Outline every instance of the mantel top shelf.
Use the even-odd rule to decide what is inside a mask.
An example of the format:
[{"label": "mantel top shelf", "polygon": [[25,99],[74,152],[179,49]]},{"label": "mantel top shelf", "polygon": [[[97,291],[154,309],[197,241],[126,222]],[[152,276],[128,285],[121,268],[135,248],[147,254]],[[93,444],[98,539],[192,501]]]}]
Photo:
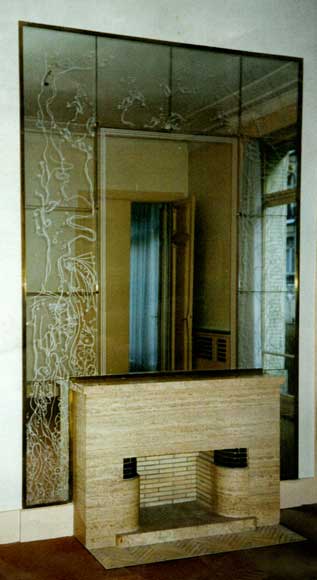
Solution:
[{"label": "mantel top shelf", "polygon": [[249,369],[247,370],[237,369],[222,371],[190,371],[160,372],[132,373],[122,374],[71,378],[70,385],[71,390],[85,390],[95,387],[106,387],[111,385],[122,386],[134,384],[172,383],[197,382],[213,381],[218,382],[231,382],[237,380],[239,383],[244,380],[259,378],[262,382],[264,378],[268,381],[276,382],[276,384],[281,384],[283,377],[270,376],[263,373],[262,369]]}]

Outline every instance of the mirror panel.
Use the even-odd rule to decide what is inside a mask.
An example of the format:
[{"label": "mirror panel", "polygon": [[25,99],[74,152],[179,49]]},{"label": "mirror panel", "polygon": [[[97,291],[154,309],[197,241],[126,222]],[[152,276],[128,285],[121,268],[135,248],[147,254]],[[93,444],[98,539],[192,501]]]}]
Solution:
[{"label": "mirror panel", "polygon": [[[241,125],[244,152],[242,174],[243,183],[240,200],[239,235],[240,260],[239,293],[239,366],[252,363],[263,368],[266,373],[284,375],[285,382],[281,392],[281,478],[296,478],[298,455],[295,451],[297,447],[298,427],[298,231],[299,182],[298,171],[300,156],[300,123],[301,75],[299,62],[283,59],[246,56],[242,58]],[[243,352],[251,345],[252,350],[247,361]],[[246,333],[244,321],[247,317],[252,321]]]},{"label": "mirror panel", "polygon": [[98,119],[101,126],[133,130],[168,130],[171,87],[170,86],[170,47],[163,45],[135,41],[122,38],[97,37],[97,64],[98,76],[97,97]]},{"label": "mirror panel", "polygon": [[250,137],[258,138],[262,137],[270,141],[276,131],[283,131],[284,136],[297,123],[299,115],[299,63],[288,59],[248,56],[242,56],[241,85],[241,133]]},{"label": "mirror panel", "polygon": [[186,134],[221,135],[237,135],[239,127],[239,96],[240,74],[240,57],[229,53],[211,52],[202,50],[174,47],[172,51],[171,65],[172,69],[172,113],[179,123],[174,128]]},{"label": "mirror panel", "polygon": [[98,367],[98,347],[97,208],[95,190],[95,85],[96,75],[94,38],[90,36],[34,27],[24,27],[23,32],[23,109],[24,182],[25,312],[26,337],[25,350],[25,506],[60,502],[69,500],[68,393],[66,381],[70,375],[96,374]]},{"label": "mirror panel", "polygon": [[[297,477],[297,448],[298,371],[298,234],[301,98],[301,63],[297,60],[66,31],[23,24],[22,103],[25,302],[25,506],[68,501],[68,410],[67,379],[71,376],[129,372],[137,370],[260,368],[286,378],[281,394],[281,477]],[[147,307],[137,314],[146,284],[150,272],[151,288],[141,301]],[[145,357],[137,345],[140,337],[150,348]],[[145,253],[149,255],[147,266],[141,265]]]}]

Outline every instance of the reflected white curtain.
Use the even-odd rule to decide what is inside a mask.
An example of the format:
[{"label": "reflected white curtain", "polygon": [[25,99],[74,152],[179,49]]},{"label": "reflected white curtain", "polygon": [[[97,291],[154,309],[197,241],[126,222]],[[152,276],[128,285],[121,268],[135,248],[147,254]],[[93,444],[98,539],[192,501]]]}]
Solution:
[{"label": "reflected white curtain", "polygon": [[244,150],[243,171],[241,188],[239,220],[239,282],[238,305],[238,367],[243,368],[262,368],[262,332],[261,328],[262,296],[262,206],[261,183],[261,159],[259,142],[255,140],[245,143]]},{"label": "reflected white curtain", "polygon": [[130,269],[130,351],[129,355],[130,371],[153,371],[158,369],[159,359],[159,333],[160,265],[160,204],[133,203],[131,211],[131,236]]}]

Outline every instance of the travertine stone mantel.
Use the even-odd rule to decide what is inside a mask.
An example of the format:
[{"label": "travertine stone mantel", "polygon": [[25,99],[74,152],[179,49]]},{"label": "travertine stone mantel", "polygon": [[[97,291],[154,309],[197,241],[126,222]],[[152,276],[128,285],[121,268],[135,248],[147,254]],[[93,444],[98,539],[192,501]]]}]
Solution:
[{"label": "travertine stone mantel", "polygon": [[[119,536],[137,531],[139,510],[138,503],[138,478],[127,480],[122,479],[122,458],[196,452],[241,447],[248,448],[248,462],[247,475],[235,479],[244,487],[237,492],[236,502],[239,502],[240,517],[253,518],[257,527],[277,524],[279,519],[279,389],[282,379],[256,373],[242,373],[236,372],[221,375],[208,373],[169,373],[165,375],[133,375],[86,378],[72,380],[73,457],[75,521],[75,533],[79,540],[90,549],[117,545]],[[222,474],[220,468],[218,485],[219,503],[224,511],[235,502],[234,487],[227,486],[227,472]]]}]

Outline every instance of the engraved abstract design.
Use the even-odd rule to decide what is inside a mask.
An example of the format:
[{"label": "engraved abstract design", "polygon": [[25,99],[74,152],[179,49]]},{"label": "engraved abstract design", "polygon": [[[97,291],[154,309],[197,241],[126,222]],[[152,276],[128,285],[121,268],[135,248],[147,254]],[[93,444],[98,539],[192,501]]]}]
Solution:
[{"label": "engraved abstract design", "polygon": [[43,55],[42,76],[37,97],[36,119],[25,119],[26,159],[25,170],[26,210],[27,358],[26,500],[28,505],[67,501],[69,497],[68,402],[68,390],[67,379],[71,376],[97,374],[97,293],[98,285],[96,263],[96,212],[94,176],[94,131],[95,123],[93,95],[89,94],[93,70],[93,55],[88,54],[82,60],[84,64],[63,57],[56,51]]}]

